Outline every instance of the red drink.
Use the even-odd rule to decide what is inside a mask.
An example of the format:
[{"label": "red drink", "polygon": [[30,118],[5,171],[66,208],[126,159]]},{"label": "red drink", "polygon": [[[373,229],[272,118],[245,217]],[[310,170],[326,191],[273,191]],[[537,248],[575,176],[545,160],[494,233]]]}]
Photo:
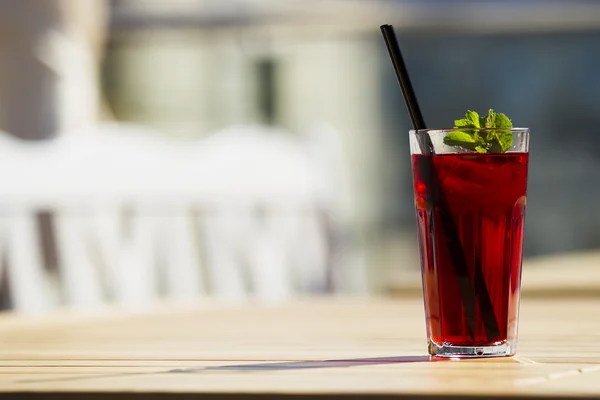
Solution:
[{"label": "red drink", "polygon": [[[457,153],[429,155],[413,154],[412,159],[420,252],[421,256],[428,338],[431,353],[451,355],[453,348],[471,348],[466,354],[463,349],[455,353],[460,355],[479,355],[514,354],[516,343],[527,178],[528,152],[497,154]],[[488,346],[505,346],[497,353],[476,348]]]}]

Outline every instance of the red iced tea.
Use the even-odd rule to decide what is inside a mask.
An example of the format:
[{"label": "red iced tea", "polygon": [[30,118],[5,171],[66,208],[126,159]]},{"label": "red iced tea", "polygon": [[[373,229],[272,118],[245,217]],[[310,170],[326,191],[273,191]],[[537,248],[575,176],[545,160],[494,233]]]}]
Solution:
[{"label": "red iced tea", "polygon": [[451,346],[494,346],[504,343],[511,343],[516,336],[518,314],[524,218],[525,213],[528,153],[481,154],[475,153],[451,153],[435,155],[412,154],[414,185],[428,333],[430,347]]}]

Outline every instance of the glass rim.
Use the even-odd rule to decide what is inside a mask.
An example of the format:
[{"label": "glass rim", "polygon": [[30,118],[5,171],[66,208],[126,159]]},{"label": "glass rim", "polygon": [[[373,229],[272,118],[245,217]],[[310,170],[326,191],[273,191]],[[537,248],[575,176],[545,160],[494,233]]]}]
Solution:
[{"label": "glass rim", "polygon": [[523,128],[519,127],[509,128],[460,128],[455,127],[451,128],[433,128],[419,129],[417,130],[413,129],[409,130],[410,135],[411,134],[417,135],[429,133],[447,133],[455,131],[472,131],[476,130],[485,131],[508,131],[518,133],[530,133],[530,128]]}]

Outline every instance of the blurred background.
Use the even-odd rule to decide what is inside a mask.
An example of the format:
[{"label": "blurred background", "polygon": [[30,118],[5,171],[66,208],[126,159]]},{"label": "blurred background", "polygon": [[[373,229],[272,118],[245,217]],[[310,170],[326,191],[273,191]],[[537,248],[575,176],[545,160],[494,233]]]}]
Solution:
[{"label": "blurred background", "polygon": [[532,129],[525,254],[528,259],[600,248],[600,130],[600,3],[596,1],[356,0],[168,0],[0,0],[0,272],[0,307],[34,312],[62,305],[92,307],[109,301],[136,307],[162,298],[185,302],[201,296],[228,299],[277,301],[295,296],[335,292],[368,295],[399,293],[419,283],[419,272],[408,143],[409,120],[378,26],[393,23],[429,127],[447,127],[467,109],[484,111],[491,107],[510,116],[515,124]]}]

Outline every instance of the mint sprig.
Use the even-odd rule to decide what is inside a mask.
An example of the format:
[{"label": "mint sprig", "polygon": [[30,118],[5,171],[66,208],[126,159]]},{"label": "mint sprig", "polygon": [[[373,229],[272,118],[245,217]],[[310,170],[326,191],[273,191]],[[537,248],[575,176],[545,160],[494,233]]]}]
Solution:
[{"label": "mint sprig", "polygon": [[[450,146],[463,148],[481,153],[505,153],[512,145],[512,132],[509,130],[503,130],[500,128],[512,128],[512,122],[505,114],[497,113],[490,109],[486,116],[480,117],[477,112],[469,110],[465,113],[465,118],[453,121],[455,128],[462,128],[459,130],[453,131],[444,137],[444,143]],[[495,130],[481,130],[484,128],[495,128]]]}]

